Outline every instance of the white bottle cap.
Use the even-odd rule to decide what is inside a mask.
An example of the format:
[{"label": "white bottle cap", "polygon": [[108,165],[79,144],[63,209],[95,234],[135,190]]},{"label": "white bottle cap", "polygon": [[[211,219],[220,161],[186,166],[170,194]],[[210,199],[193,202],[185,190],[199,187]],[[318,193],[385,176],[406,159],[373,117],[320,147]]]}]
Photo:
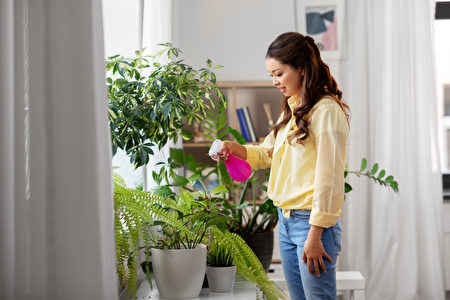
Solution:
[{"label": "white bottle cap", "polygon": [[209,151],[209,156],[215,155],[219,155],[219,154],[221,151],[222,141],[218,139],[216,139],[213,143]]}]

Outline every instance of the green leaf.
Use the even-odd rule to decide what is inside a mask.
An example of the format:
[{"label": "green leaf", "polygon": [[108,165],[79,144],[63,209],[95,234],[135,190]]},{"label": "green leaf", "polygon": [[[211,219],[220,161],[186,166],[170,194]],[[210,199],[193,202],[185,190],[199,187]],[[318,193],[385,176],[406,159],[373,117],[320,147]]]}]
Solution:
[{"label": "green leaf", "polygon": [[384,169],[382,170],[381,170],[377,178],[377,179],[381,179],[385,176],[385,172],[386,173]]},{"label": "green leaf", "polygon": [[156,186],[151,189],[151,192],[156,195],[163,196],[167,196],[173,194],[173,193],[169,187],[167,186]]},{"label": "green leaf", "polygon": [[240,210],[241,209],[245,208],[246,207],[250,204],[249,201],[246,201],[241,204],[235,207],[235,208]]},{"label": "green leaf", "polygon": [[186,178],[182,176],[176,175],[175,179],[172,183],[172,185],[177,186],[186,186],[189,182],[190,181]]},{"label": "green leaf", "polygon": [[213,218],[209,220],[206,224],[206,226],[211,226],[220,224],[224,224],[230,219],[229,217],[221,216],[214,216]]},{"label": "green leaf", "polygon": [[239,144],[244,145],[246,142],[244,137],[236,130],[231,127],[228,127],[228,130],[230,134],[234,137]]},{"label": "green leaf", "polygon": [[361,162],[361,165],[360,172],[363,172],[366,168],[367,166],[367,162],[366,158],[363,158]]},{"label": "green leaf", "polygon": [[227,209],[232,210],[235,208],[235,205],[228,203],[230,202],[224,201],[222,203],[223,207]]},{"label": "green leaf", "polygon": [[347,193],[351,191],[352,190],[352,186],[346,182],[345,183],[345,193]]},{"label": "green leaf", "polygon": [[378,163],[375,163],[372,168],[370,172],[370,175],[373,175],[377,172],[378,168]]},{"label": "green leaf", "polygon": [[208,57],[207,61],[207,65],[210,69],[212,65],[212,62]]},{"label": "green leaf", "polygon": [[212,196],[213,195],[224,193],[227,193],[228,191],[229,190],[225,187],[221,185],[220,185],[216,187],[211,191]]},{"label": "green leaf", "polygon": [[192,175],[188,178],[190,182],[194,182],[200,180],[202,180],[202,178],[201,174],[196,173]]},{"label": "green leaf", "polygon": [[117,119],[117,116],[114,111],[108,108],[108,110],[110,114],[113,119]]},{"label": "green leaf", "polygon": [[176,162],[180,164],[184,164],[185,162],[185,154],[183,149],[171,148],[170,149],[170,157]]},{"label": "green leaf", "polygon": [[391,175],[390,175],[384,180],[386,183],[390,183],[393,182],[394,177]]}]

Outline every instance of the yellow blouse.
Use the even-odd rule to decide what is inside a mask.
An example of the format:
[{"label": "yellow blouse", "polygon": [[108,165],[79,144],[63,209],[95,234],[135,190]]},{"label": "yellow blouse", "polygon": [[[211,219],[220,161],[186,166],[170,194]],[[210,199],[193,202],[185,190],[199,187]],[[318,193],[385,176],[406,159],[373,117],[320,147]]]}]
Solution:
[{"label": "yellow blouse", "polygon": [[[295,143],[295,137],[291,145],[287,138],[289,133],[297,128],[294,117],[283,127],[279,130],[275,139],[273,130],[260,145],[246,145],[247,155],[247,162],[255,169],[271,168],[268,184],[268,197],[283,210],[283,214],[287,219],[292,209],[302,209],[311,210],[310,224],[326,228],[333,226],[342,214],[341,210],[344,200],[344,174],[346,162],[346,143],[349,127],[346,117],[338,103],[330,97],[324,97],[312,108],[309,129],[309,137],[303,145]],[[291,111],[298,105],[298,98],[291,97],[288,101]]]}]

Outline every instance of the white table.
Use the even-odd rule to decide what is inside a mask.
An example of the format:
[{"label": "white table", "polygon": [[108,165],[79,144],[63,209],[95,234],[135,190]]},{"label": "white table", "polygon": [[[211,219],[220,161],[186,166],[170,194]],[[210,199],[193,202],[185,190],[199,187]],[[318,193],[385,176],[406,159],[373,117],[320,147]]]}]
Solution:
[{"label": "white table", "polygon": [[[256,299],[257,291],[256,285],[243,279],[240,275],[236,275],[235,279],[233,292],[227,293],[215,293],[209,292],[209,288],[203,288],[201,292],[199,297],[189,299],[196,300],[233,300],[249,300]],[[156,284],[153,280],[153,290],[151,290],[148,281],[144,280],[140,286],[137,292],[137,299],[155,300],[164,299],[160,297],[159,293],[156,286]]]}]

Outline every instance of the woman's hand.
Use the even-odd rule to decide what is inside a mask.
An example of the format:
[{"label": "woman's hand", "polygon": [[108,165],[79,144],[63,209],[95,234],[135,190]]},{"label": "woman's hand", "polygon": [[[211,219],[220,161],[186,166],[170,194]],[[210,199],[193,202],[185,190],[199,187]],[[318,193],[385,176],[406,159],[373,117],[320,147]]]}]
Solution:
[{"label": "woman's hand", "polygon": [[247,152],[245,147],[236,142],[230,141],[223,141],[221,145],[221,149],[218,155],[212,155],[211,158],[215,161],[219,162],[220,161],[226,161],[230,153],[240,158],[245,159],[246,159],[247,155]]},{"label": "woman's hand", "polygon": [[311,228],[309,232],[308,237],[304,245],[303,252],[303,263],[307,263],[309,273],[313,274],[312,266],[314,263],[314,269],[317,276],[320,277],[320,273],[319,266],[321,267],[324,272],[326,272],[326,268],[323,260],[323,256],[331,262],[332,262],[332,258],[327,254],[323,246],[321,239],[323,228],[317,226],[311,225]]}]

